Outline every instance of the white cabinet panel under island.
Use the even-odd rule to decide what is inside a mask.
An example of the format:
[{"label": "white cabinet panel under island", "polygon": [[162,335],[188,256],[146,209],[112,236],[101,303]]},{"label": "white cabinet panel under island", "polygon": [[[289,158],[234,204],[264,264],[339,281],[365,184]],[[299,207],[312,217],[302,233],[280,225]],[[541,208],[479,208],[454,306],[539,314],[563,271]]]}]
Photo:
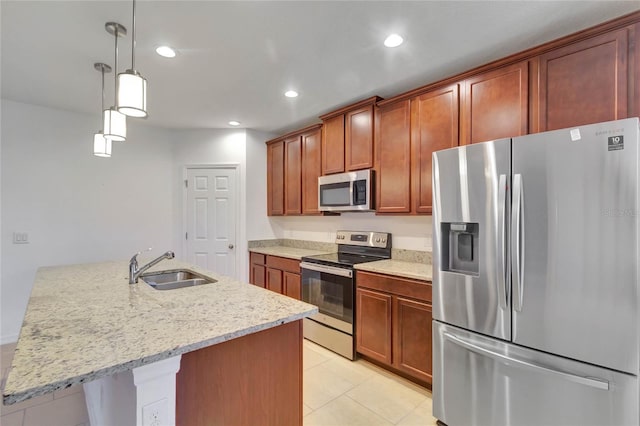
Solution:
[{"label": "white cabinet panel under island", "polygon": [[[141,280],[136,284],[128,285],[128,262],[115,262],[39,268],[3,395],[5,405],[57,390],[132,371],[181,356],[180,369],[176,377],[176,425],[216,424],[254,424],[261,423],[293,425],[302,423],[302,339],[300,320],[318,311],[317,307],[171,259],[162,262],[148,271],[187,269],[218,281],[210,284],[164,291],[155,290]],[[130,424],[143,422],[133,419]]]}]

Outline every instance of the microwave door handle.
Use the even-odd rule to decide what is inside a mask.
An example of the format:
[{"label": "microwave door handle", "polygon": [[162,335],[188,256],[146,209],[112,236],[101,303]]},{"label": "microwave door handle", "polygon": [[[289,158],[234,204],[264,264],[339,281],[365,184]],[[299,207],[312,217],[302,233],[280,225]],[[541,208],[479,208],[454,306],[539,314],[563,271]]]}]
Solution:
[{"label": "microwave door handle", "polygon": [[355,189],[356,182],[357,181],[353,180],[349,182],[351,205],[351,206],[355,206],[356,204],[356,200],[357,192]]}]

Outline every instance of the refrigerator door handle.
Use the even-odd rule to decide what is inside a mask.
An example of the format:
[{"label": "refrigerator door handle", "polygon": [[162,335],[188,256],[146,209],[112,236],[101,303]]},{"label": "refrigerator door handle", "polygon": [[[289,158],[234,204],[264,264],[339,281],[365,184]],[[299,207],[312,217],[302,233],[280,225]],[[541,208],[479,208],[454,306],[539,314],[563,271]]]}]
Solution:
[{"label": "refrigerator door handle", "polygon": [[601,379],[581,376],[559,370],[536,364],[532,362],[510,357],[501,353],[490,350],[474,344],[445,331],[444,336],[453,343],[458,345],[468,350],[493,359],[508,365],[510,364],[529,369],[538,372],[558,376],[570,381],[580,384],[603,390],[609,390],[610,386],[609,382]]},{"label": "refrigerator door handle", "polygon": [[522,216],[523,193],[522,186],[522,176],[519,174],[515,174],[513,184],[513,202],[511,218],[511,230],[512,234],[511,247],[511,256],[514,267],[514,274],[513,272],[514,284],[513,288],[514,294],[514,309],[518,312],[522,311],[523,301],[523,293],[524,277],[523,273],[524,267],[524,226],[521,226]]},{"label": "refrigerator door handle", "polygon": [[506,274],[505,267],[506,263],[505,236],[505,224],[506,220],[505,216],[506,206],[506,175],[502,174],[499,176],[498,189],[498,222],[496,232],[496,258],[497,292],[500,306],[503,310],[507,309],[506,278]]}]

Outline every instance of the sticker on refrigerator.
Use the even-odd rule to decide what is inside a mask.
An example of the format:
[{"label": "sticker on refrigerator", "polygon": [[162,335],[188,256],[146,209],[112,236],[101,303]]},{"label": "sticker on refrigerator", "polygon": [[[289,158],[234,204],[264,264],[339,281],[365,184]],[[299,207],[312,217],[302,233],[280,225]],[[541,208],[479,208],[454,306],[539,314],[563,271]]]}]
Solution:
[{"label": "sticker on refrigerator", "polygon": [[614,136],[608,137],[608,151],[612,151],[625,149],[624,148],[624,138],[623,134],[618,136]]}]

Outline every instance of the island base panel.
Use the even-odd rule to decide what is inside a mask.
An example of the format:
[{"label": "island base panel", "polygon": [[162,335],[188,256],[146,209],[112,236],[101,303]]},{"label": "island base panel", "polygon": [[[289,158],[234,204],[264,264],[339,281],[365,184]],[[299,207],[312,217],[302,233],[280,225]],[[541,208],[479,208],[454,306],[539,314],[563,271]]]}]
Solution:
[{"label": "island base panel", "polygon": [[302,426],[302,321],[297,321],[184,354],[183,353],[180,369],[176,377],[176,426],[223,425],[259,425]]}]

